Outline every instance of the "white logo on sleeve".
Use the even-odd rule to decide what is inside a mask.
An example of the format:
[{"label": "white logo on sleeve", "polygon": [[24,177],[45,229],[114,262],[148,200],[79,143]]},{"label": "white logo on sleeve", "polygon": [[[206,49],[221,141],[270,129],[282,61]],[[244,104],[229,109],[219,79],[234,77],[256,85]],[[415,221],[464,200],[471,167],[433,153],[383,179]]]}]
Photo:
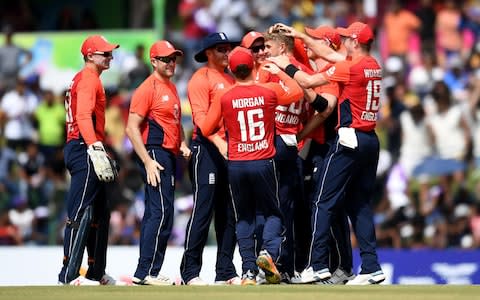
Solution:
[{"label": "white logo on sleeve", "polygon": [[335,66],[330,67],[326,72],[327,77],[328,76],[332,76],[335,72],[336,69]]},{"label": "white logo on sleeve", "polygon": [[162,102],[165,102],[169,101],[169,96],[167,95],[163,95],[162,98]]},{"label": "white logo on sleeve", "polygon": [[215,173],[209,173],[209,184],[215,184]]}]

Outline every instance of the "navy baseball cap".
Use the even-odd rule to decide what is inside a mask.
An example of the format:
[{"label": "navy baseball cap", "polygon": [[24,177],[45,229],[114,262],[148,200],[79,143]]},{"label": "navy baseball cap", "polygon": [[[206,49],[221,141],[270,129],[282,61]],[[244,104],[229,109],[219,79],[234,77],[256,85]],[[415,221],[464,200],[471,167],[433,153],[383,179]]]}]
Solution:
[{"label": "navy baseball cap", "polygon": [[207,57],[205,53],[206,50],[211,48],[219,44],[230,44],[233,46],[237,44],[238,44],[238,42],[234,42],[229,40],[227,36],[224,32],[216,32],[210,34],[202,39],[200,43],[201,47],[199,52],[195,54],[194,59],[198,62],[205,62],[207,61]]}]

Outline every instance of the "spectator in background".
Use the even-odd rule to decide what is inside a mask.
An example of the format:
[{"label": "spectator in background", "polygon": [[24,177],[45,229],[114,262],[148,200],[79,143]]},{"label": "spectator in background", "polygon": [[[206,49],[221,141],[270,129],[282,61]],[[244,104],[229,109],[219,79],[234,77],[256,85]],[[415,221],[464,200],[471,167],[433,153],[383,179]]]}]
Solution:
[{"label": "spectator in background", "polygon": [[386,42],[383,46],[384,48],[382,52],[384,60],[385,59],[390,56],[397,56],[401,58],[405,64],[409,64],[413,63],[409,57],[412,53],[419,54],[420,48],[418,47],[414,48],[412,41],[417,30],[420,28],[421,22],[413,13],[408,10],[404,9],[402,4],[399,0],[395,0],[391,3],[389,11],[385,14],[383,22],[385,34]]},{"label": "spectator in background", "polygon": [[404,99],[407,91],[405,85],[403,81],[397,83],[393,86],[387,88],[386,92],[388,99],[388,115],[384,116],[382,121],[382,125],[386,128],[387,132],[387,149],[393,157],[392,157],[394,161],[396,161],[400,153],[401,136],[400,121],[400,117],[401,113],[405,110]]},{"label": "spectator in background", "polygon": [[443,67],[448,66],[448,61],[451,56],[459,56],[462,60],[466,59],[469,52],[468,46],[464,44],[464,42],[460,28],[461,19],[462,17],[461,12],[456,2],[452,0],[446,0],[443,8],[438,11],[435,26],[435,34],[436,38],[435,42],[436,53],[439,65]]},{"label": "spectator in background", "polygon": [[7,24],[3,29],[5,36],[5,40],[4,44],[0,48],[0,98],[7,91],[14,89],[16,85],[16,81],[21,67],[21,57],[25,50],[19,47],[13,43],[13,36],[14,34],[13,27]]},{"label": "spectator in background", "polygon": [[208,13],[208,4],[211,0],[181,0],[181,1],[178,7],[178,14],[184,23],[183,26],[183,45],[185,52],[185,58],[184,62],[186,66],[194,66],[197,64],[193,59],[194,54],[199,50],[200,44],[200,39],[207,34],[215,31],[215,24],[212,17]]},{"label": "spectator in background", "polygon": [[6,117],[4,135],[6,140],[7,146],[14,150],[24,150],[29,142],[33,140],[34,136],[34,131],[32,119],[33,114],[38,105],[38,98],[29,90],[27,88],[24,80],[17,77],[16,88],[6,93],[3,97],[0,104],[0,108],[4,113]]},{"label": "spectator in background", "polygon": [[20,181],[20,195],[26,198],[31,208],[35,208],[38,206],[46,206],[48,203],[44,191],[44,187],[46,173],[45,168],[45,157],[39,152],[37,144],[30,142],[27,146],[26,151],[19,153],[18,157]]},{"label": "spectator in background", "polygon": [[445,195],[445,201],[447,208],[453,208],[454,186],[461,187],[465,182],[466,159],[471,143],[471,137],[470,128],[465,116],[464,116],[460,105],[453,103],[451,93],[445,82],[437,82],[433,90],[432,95],[437,107],[437,111],[434,115],[430,116],[427,125],[430,132],[431,132],[436,153],[435,157],[424,164],[423,169],[413,171],[415,172],[439,176],[442,191]]},{"label": "spectator in background", "polygon": [[123,98],[119,95],[119,91],[114,88],[112,89],[107,89],[106,92],[107,101],[107,105],[105,113],[106,122],[105,129],[107,140],[107,144],[113,147],[117,154],[121,154],[123,152],[123,148],[126,138],[125,133],[126,121],[128,121],[124,118],[123,105]]},{"label": "spectator in background", "polygon": [[65,106],[55,98],[53,91],[49,90],[45,90],[43,93],[43,98],[39,105],[34,112],[34,117],[38,133],[38,142],[40,151],[44,156],[48,160],[52,159],[57,151],[63,147],[65,138]]},{"label": "spectator in background", "polygon": [[18,245],[22,244],[22,238],[18,229],[11,221],[9,217],[9,213],[6,211],[1,211],[0,209],[0,244],[1,246],[10,245]]},{"label": "spectator in background", "polygon": [[17,195],[12,200],[12,207],[8,213],[8,217],[12,225],[13,225],[18,229],[19,235],[21,239],[21,244],[27,243],[31,241],[33,230],[34,220],[35,216],[33,210],[28,206],[28,202],[27,198],[23,196]]},{"label": "spectator in background", "polygon": [[432,0],[421,0],[419,8],[415,11],[416,17],[420,20],[421,24],[419,31],[419,36],[421,40],[422,44],[422,50],[432,51],[434,50],[435,32],[436,12],[433,6]]},{"label": "spectator in background", "polygon": [[225,32],[228,37],[233,41],[240,41],[249,25],[247,22],[250,17],[250,8],[245,0],[212,0],[210,6],[209,10],[216,22],[217,26],[217,31],[221,32]]},{"label": "spectator in background", "polygon": [[16,168],[17,164],[17,160],[16,153],[11,149],[7,147],[0,147],[0,211],[7,209],[9,204],[10,198],[18,193],[18,184],[13,176],[13,172]]},{"label": "spectator in background", "polygon": [[145,52],[145,48],[143,44],[138,44],[135,49],[134,57],[132,59],[128,59],[125,64],[125,68],[127,68],[125,77],[121,85],[127,88],[127,90],[131,91],[138,87],[140,83],[144,81],[150,74],[150,67],[146,63],[144,59]]}]

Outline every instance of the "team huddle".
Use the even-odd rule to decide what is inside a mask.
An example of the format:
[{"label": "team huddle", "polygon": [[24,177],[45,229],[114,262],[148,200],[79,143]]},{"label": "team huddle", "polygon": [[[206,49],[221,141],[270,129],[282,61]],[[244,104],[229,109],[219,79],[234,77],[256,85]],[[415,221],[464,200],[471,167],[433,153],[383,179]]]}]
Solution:
[{"label": "team huddle", "polygon": [[[186,228],[184,251],[180,267],[182,283],[189,285],[208,285],[199,275],[210,224],[213,217],[217,244],[215,284],[234,285],[282,284],[340,284],[357,285],[378,284],[386,280],[377,258],[375,231],[370,203],[374,187],[379,154],[379,142],[375,131],[379,102],[382,73],[380,65],[369,53],[375,35],[367,24],[356,22],[345,28],[318,27],[305,29],[305,34],[283,24],[275,24],[265,33],[252,31],[246,34],[240,43],[231,40],[222,32],[212,33],[203,39],[194,60],[205,64],[192,75],[187,88],[194,128],[192,142],[187,146],[181,122],[180,100],[175,86],[170,80],[174,74],[177,57],[184,54],[167,41],[158,41],[150,47],[150,61],[154,71],[134,92],[130,105],[126,133],[133,146],[145,185],[145,209],[140,232],[140,256],[132,280],[135,285],[172,285],[173,281],[160,273],[173,224],[176,157],[181,155],[188,159],[193,196],[193,209]],[[82,45],[85,67],[75,76],[66,97],[67,117],[67,142],[65,148],[65,163],[72,177],[67,203],[68,219],[65,231],[63,266],[59,275],[59,283],[77,285],[117,285],[126,284],[105,273],[109,215],[105,199],[105,184],[117,177],[117,167],[104,148],[105,96],[99,76],[110,65],[113,50],[119,47],[100,36],[89,36]],[[360,250],[361,266],[359,274],[354,274],[349,228],[353,229]],[[237,273],[232,260],[237,244],[242,261],[241,275]],[[83,277],[79,271],[85,247],[88,254],[88,271]]]}]

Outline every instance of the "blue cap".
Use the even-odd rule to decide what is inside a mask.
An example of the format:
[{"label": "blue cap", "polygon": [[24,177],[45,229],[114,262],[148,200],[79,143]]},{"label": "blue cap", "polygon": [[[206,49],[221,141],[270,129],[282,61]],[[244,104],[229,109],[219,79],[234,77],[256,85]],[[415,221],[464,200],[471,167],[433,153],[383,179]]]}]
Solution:
[{"label": "blue cap", "polygon": [[210,34],[202,39],[200,43],[201,47],[200,48],[201,50],[197,53],[196,53],[194,57],[197,62],[205,62],[207,61],[207,57],[205,53],[206,50],[211,48],[219,44],[232,44],[232,47],[234,44],[238,44],[238,42],[233,42],[228,39],[227,35],[223,32],[216,32]]}]

